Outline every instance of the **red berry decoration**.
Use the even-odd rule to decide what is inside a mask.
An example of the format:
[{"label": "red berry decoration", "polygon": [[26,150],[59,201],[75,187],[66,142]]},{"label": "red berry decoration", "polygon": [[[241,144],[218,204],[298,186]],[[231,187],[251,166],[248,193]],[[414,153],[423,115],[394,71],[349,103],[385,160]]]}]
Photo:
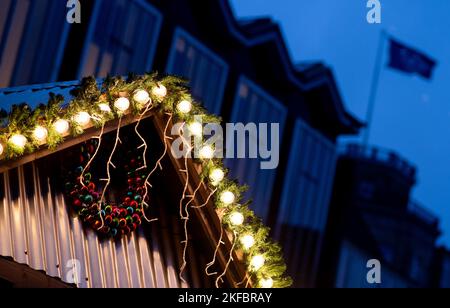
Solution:
[{"label": "red berry decoration", "polygon": [[117,228],[119,225],[119,220],[118,218],[114,218],[112,223],[111,224],[112,227]]},{"label": "red berry decoration", "polygon": [[91,144],[88,146],[89,152],[89,153],[94,154],[95,150],[95,148],[93,144]]},{"label": "red berry decoration", "polygon": [[124,228],[127,224],[127,222],[125,218],[121,218],[119,221],[119,226],[120,228]]},{"label": "red berry decoration", "polygon": [[133,223],[133,220],[131,216],[127,216],[126,219],[127,224],[129,225]]},{"label": "red berry decoration", "polygon": [[95,220],[95,219],[93,215],[88,215],[90,216],[87,216],[86,220],[89,224],[93,224]]},{"label": "red berry decoration", "polygon": [[96,185],[92,182],[90,183],[89,183],[88,187],[90,191],[95,191],[96,189]]},{"label": "red berry decoration", "polygon": [[122,217],[126,217],[128,213],[126,209],[124,208],[120,208],[120,216]]},{"label": "red berry decoration", "polygon": [[92,203],[94,200],[93,196],[88,194],[88,196],[87,194],[84,198],[84,202],[87,204],[92,204]]},{"label": "red berry decoration", "polygon": [[92,226],[94,230],[99,230],[102,225],[101,221],[97,220],[96,220],[93,224]]},{"label": "red berry decoration", "polygon": [[97,230],[103,234],[108,234],[110,232],[111,228],[106,226],[102,227],[101,229]]},{"label": "red berry decoration", "polygon": [[126,235],[130,233],[131,233],[131,229],[127,226],[126,225],[123,229],[123,233]]},{"label": "red berry decoration", "polygon": [[82,204],[80,200],[79,199],[75,199],[74,201],[73,199],[73,206],[77,208],[82,206]]},{"label": "red berry decoration", "polygon": [[107,215],[107,217],[106,215],[104,219],[105,223],[105,224],[109,225],[111,224],[113,219],[111,215]]}]

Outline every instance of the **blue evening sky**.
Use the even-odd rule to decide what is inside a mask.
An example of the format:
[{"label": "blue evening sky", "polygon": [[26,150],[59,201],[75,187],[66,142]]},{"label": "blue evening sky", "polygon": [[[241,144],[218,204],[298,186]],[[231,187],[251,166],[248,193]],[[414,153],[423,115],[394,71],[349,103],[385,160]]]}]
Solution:
[{"label": "blue evening sky", "polygon": [[[367,9],[365,0],[346,0],[342,1],[330,0],[232,0],[236,16],[243,17],[270,16],[280,23],[293,61],[321,60],[332,68],[347,109],[361,119],[365,118],[368,99],[380,30],[384,29],[397,39],[424,52],[438,61],[433,80],[429,81],[386,68],[382,70],[371,133],[371,144],[395,150],[418,167],[418,183],[413,191],[413,198],[440,216],[444,237],[440,240],[450,246],[450,63],[450,0],[381,0],[382,8],[382,25],[369,25],[366,20]],[[387,49],[385,49],[383,64],[387,62]]]}]

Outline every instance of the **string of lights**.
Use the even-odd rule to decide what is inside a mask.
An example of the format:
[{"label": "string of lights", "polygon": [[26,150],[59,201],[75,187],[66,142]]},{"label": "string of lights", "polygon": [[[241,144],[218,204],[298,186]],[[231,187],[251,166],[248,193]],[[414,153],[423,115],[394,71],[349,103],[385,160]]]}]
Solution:
[{"label": "string of lights", "polygon": [[221,229],[220,236],[215,249],[212,261],[208,263],[205,269],[205,271],[206,275],[211,276],[219,274],[217,272],[209,273],[209,268],[215,264],[218,252],[220,248],[220,246],[224,244],[223,240],[222,242],[224,231],[224,229],[221,225]]},{"label": "string of lights", "polygon": [[[143,204],[147,207],[146,199],[148,195],[148,187],[152,187],[151,183],[149,181],[154,172],[158,169],[158,166],[162,171],[162,167],[161,162],[167,154],[169,145],[168,144],[167,140],[170,138],[167,134],[168,129],[170,124],[172,120],[173,114],[169,113],[168,112],[169,117],[166,124],[163,134],[164,134],[164,150],[162,154],[158,160],[156,161],[155,165],[151,171],[149,173],[145,179],[144,183],[144,187]],[[148,222],[155,221],[153,220],[149,220],[146,216],[145,211],[143,211],[144,216],[143,214],[144,219]]]},{"label": "string of lights", "polygon": [[[146,106],[144,110],[140,114],[135,126],[135,132],[137,136],[141,139],[142,143],[137,149],[144,148],[142,155],[143,159],[143,166],[136,170],[143,169],[147,169],[147,155],[148,145],[144,137],[140,134],[139,129],[140,124],[145,114],[147,114],[153,107],[152,101],[148,92],[144,90],[139,90],[135,92],[134,99],[138,104],[139,108],[143,108],[143,106]],[[148,196],[148,187],[149,183],[148,180],[150,176],[149,174],[144,181],[144,193],[142,202],[141,207],[142,205],[142,215],[144,219],[148,222],[153,222],[159,219],[151,219],[147,218],[145,210],[148,208],[148,204],[146,200]],[[144,206],[146,207],[144,210]]]},{"label": "string of lights", "polygon": [[[105,199],[105,195],[111,182],[111,178],[110,167],[116,168],[114,164],[112,162],[113,157],[116,151],[118,145],[120,141],[120,130],[122,121],[122,117],[119,118],[119,119],[117,128],[115,141],[114,146],[111,152],[106,165],[107,167],[107,178],[101,180],[106,182],[106,183],[103,188],[102,193],[99,204],[99,206],[104,203]],[[100,215],[101,220],[102,224],[100,228],[99,229],[103,228],[104,224],[104,221],[102,215]]]},{"label": "string of lights", "polygon": [[80,184],[84,187],[86,186],[84,182],[84,175],[85,173],[89,168],[95,159],[101,147],[102,139],[103,133],[104,135],[104,130],[105,124],[102,124],[101,130],[99,135],[97,136],[92,138],[92,139],[96,139],[98,140],[98,144],[96,149],[94,153],[84,168],[80,176]]},{"label": "string of lights", "polygon": [[233,260],[233,255],[237,240],[236,242],[237,235],[236,232],[234,232],[232,244],[232,248],[231,246],[229,257],[225,267],[222,273],[216,278],[216,283],[215,281],[216,288],[219,288],[220,286],[220,282],[223,282],[222,277],[224,277],[226,274],[230,265]]},{"label": "string of lights", "polygon": [[183,276],[184,271],[187,265],[186,257],[189,241],[188,227],[188,223],[190,216],[187,204],[183,209],[183,202],[186,197],[186,193],[189,186],[189,182],[190,176],[189,178],[188,160],[191,154],[193,149],[190,142],[184,138],[184,132],[183,128],[185,124],[183,124],[180,128],[178,133],[186,149],[184,157],[184,169],[179,171],[185,174],[186,177],[182,195],[179,202],[180,212],[180,216],[183,221],[184,235],[184,241],[182,241],[183,246],[182,263],[180,269],[179,276],[182,281],[186,282]]}]

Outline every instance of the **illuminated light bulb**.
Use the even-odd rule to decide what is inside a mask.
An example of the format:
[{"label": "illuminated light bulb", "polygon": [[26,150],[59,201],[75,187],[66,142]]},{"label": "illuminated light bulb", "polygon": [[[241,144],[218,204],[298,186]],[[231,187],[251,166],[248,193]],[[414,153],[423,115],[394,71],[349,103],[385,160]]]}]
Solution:
[{"label": "illuminated light bulb", "polygon": [[232,204],[235,200],[235,194],[230,191],[224,191],[220,196],[220,201],[226,205],[228,205]]},{"label": "illuminated light bulb", "polygon": [[215,168],[210,172],[209,177],[213,185],[217,185],[218,184],[224,179],[225,175],[224,171],[223,170],[219,168]]},{"label": "illuminated light bulb", "polygon": [[177,110],[180,112],[185,114],[190,112],[192,109],[192,103],[186,100],[182,100],[184,101],[179,102],[177,106]]},{"label": "illuminated light bulb", "polygon": [[241,213],[237,212],[233,212],[229,217],[231,224],[235,226],[239,226],[243,224],[244,220],[244,216]]},{"label": "illuminated light bulb", "polygon": [[53,126],[55,130],[58,134],[62,135],[68,132],[69,128],[69,122],[63,119],[58,119],[53,125]]},{"label": "illuminated light bulb", "polygon": [[2,155],[4,151],[4,148],[2,144],[0,144],[0,155]]},{"label": "illuminated light bulb", "polygon": [[207,145],[208,146],[204,146],[200,149],[199,154],[200,158],[205,159],[212,159],[214,156],[215,151],[214,150],[212,147]]},{"label": "illuminated light bulb", "polygon": [[267,278],[269,279],[262,279],[260,282],[260,284],[261,288],[265,288],[268,289],[273,287],[273,279],[271,278]]},{"label": "illuminated light bulb", "polygon": [[37,126],[34,130],[33,132],[33,136],[35,140],[41,142],[45,141],[48,135],[48,132],[46,128],[41,126]]},{"label": "illuminated light bulb", "polygon": [[136,101],[140,106],[144,106],[151,101],[151,100],[150,96],[148,92],[144,90],[140,90],[136,91],[133,97],[134,101]]},{"label": "illuminated light bulb", "polygon": [[9,142],[13,144],[15,146],[19,148],[24,148],[27,142],[27,141],[26,137],[20,134],[15,134],[17,135],[13,135],[9,140]]},{"label": "illuminated light bulb", "polygon": [[98,105],[99,109],[103,112],[110,113],[111,111],[111,109],[109,105],[104,103],[102,103]]},{"label": "illuminated light bulb", "polygon": [[254,246],[255,244],[255,240],[253,236],[251,235],[245,235],[243,236],[242,236],[240,241],[241,241],[242,246],[247,250]]},{"label": "illuminated light bulb", "polygon": [[91,118],[89,114],[86,112],[79,112],[74,116],[74,120],[77,124],[81,126],[85,126],[88,124],[89,124]]},{"label": "illuminated light bulb", "polygon": [[255,255],[251,260],[250,265],[252,270],[257,271],[263,266],[264,266],[265,260],[263,256],[261,255]]},{"label": "illuminated light bulb", "polygon": [[121,97],[117,99],[114,104],[115,108],[117,108],[119,111],[124,112],[129,109],[130,105],[130,103],[128,99],[124,97]]},{"label": "illuminated light bulb", "polygon": [[166,97],[167,93],[167,88],[165,86],[160,84],[152,89],[152,94],[156,96],[161,99],[165,97]]},{"label": "illuminated light bulb", "polygon": [[195,136],[202,136],[203,132],[203,125],[201,123],[197,122],[194,122],[190,124],[188,128],[190,133],[191,134]]}]

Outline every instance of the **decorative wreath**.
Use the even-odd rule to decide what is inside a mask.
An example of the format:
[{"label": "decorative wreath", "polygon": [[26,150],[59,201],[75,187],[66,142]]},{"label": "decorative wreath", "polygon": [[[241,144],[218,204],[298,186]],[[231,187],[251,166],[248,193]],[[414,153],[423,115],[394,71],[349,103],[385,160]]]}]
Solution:
[{"label": "decorative wreath", "polygon": [[117,168],[123,168],[126,173],[126,183],[127,187],[126,194],[121,197],[119,202],[110,202],[101,199],[104,194],[99,188],[98,179],[92,175],[91,168],[89,163],[95,154],[99,145],[98,140],[93,139],[81,144],[78,163],[69,174],[69,178],[66,184],[66,194],[72,206],[77,212],[83,221],[101,234],[117,238],[135,231],[141,224],[144,213],[143,204],[143,197],[145,194],[145,172],[147,168],[143,168],[143,160],[141,155],[132,151],[127,151],[120,161],[116,160]]}]

